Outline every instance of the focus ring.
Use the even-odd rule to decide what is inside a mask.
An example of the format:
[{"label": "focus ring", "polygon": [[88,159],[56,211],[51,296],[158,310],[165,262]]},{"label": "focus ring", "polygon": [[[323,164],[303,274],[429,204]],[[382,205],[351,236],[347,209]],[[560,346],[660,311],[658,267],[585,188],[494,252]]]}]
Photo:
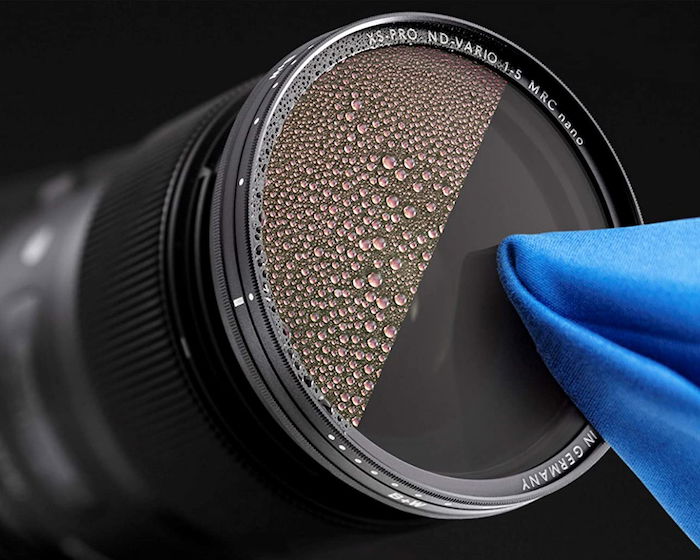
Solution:
[{"label": "focus ring", "polygon": [[[120,171],[107,186],[98,205],[86,243],[80,281],[79,314],[87,364],[106,418],[125,448],[146,465],[141,471],[146,472],[164,464],[165,458],[180,457],[184,454],[202,454],[224,452],[209,423],[193,394],[179,355],[178,339],[168,312],[166,285],[163,278],[167,217],[174,184],[185,171],[186,162],[203,132],[214,120],[231,109],[251,88],[246,84],[191,112],[159,130],[129,154]],[[185,469],[186,460],[177,463]]]}]

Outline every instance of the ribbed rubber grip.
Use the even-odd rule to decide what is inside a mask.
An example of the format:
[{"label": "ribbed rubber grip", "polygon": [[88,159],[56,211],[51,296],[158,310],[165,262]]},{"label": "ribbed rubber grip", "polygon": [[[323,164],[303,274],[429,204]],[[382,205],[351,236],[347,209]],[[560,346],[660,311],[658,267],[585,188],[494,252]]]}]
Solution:
[{"label": "ribbed rubber grip", "polygon": [[104,191],[94,215],[84,251],[79,291],[79,319],[87,364],[96,394],[107,420],[123,448],[135,459],[137,470],[150,476],[158,472],[163,492],[173,494],[189,473],[200,472],[195,468],[200,462],[223,463],[218,453],[226,453],[191,387],[181,358],[182,348],[168,309],[168,296],[165,276],[167,227],[174,186],[186,171],[191,154],[211,123],[231,118],[231,110],[250,90],[251,84],[246,84],[162,127],[130,152]]},{"label": "ribbed rubber grip", "polygon": [[98,391],[122,411],[125,422],[149,428],[139,432],[154,436],[154,445],[175,444],[184,433],[180,427],[191,426],[191,404],[187,407],[188,389],[182,378],[166,309],[163,278],[163,231],[170,186],[199,130],[216,112],[225,101],[217,100],[162,128],[143,143],[125,163],[123,173],[117,175],[107,188],[96,211],[85,249],[80,290],[82,333],[90,369],[94,372]]}]

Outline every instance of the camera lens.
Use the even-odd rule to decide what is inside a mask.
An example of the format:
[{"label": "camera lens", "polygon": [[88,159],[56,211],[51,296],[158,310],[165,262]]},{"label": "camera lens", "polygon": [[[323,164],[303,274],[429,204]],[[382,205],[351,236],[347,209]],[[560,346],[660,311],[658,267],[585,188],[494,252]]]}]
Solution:
[{"label": "camera lens", "polygon": [[39,208],[22,208],[0,247],[0,367],[6,372],[0,393],[0,519],[8,531],[75,557],[129,557],[158,554],[210,556],[234,548],[240,557],[257,557],[261,546],[275,546],[260,530],[262,521],[305,539],[336,527],[403,529],[425,518],[467,518],[498,514],[522,506],[571,482],[600,458],[607,446],[552,380],[499,284],[494,249],[507,234],[631,225],[642,220],[618,159],[588,113],[560,81],[525,51],[479,26],[444,16],[404,13],[372,18],[329,33],[298,48],[259,80],[243,85],[169,123],[138,144],[49,179],[27,180],[43,202]]}]

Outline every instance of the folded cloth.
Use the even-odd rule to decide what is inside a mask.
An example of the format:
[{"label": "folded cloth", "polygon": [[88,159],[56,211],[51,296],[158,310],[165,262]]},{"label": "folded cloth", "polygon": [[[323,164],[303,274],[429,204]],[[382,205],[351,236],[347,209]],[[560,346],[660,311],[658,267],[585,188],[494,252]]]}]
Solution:
[{"label": "folded cloth", "polygon": [[693,541],[700,548],[700,218],[648,225],[604,230],[517,235],[506,238],[498,248],[499,275],[507,293],[529,331],[549,370],[587,419],[595,427]]}]

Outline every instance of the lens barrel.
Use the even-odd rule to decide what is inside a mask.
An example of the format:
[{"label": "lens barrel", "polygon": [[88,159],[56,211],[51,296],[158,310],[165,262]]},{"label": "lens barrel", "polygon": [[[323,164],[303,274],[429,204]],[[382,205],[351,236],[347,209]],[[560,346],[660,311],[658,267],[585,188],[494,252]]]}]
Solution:
[{"label": "lens barrel", "polygon": [[72,172],[25,182],[43,203],[26,209],[0,243],[0,368],[5,370],[0,395],[0,517],[9,534],[35,547],[31,555],[60,553],[72,558],[229,557],[253,558],[287,554],[296,542],[349,543],[369,530],[390,533],[424,525],[426,518],[461,519],[505,513],[563,487],[591,467],[608,448],[548,376],[524,330],[502,294],[495,273],[494,246],[508,233],[640,224],[636,201],[614,152],[586,110],[549,70],[520,48],[479,26],[433,14],[405,13],[374,17],[327,34],[299,47],[263,77],[240,86],[160,128],[137,145],[89,163]]}]

